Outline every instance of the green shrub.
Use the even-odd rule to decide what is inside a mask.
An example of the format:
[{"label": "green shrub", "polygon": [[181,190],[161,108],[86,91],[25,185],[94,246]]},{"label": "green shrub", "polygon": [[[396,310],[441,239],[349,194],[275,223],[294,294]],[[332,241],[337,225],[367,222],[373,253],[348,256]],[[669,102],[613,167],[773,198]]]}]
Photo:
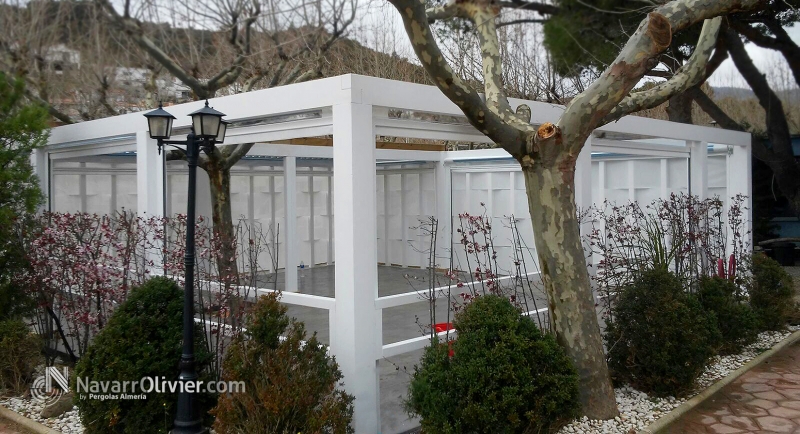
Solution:
[{"label": "green shrub", "polygon": [[315,334],[307,339],[303,324],[286,316],[286,307],[280,304],[275,293],[260,297],[245,320],[245,331],[234,339],[223,362],[223,380],[239,382],[244,385],[244,392],[221,394],[217,407],[211,411],[216,417],[213,427],[217,433],[257,434],[266,433],[293,434],[298,433],[352,433],[353,397],[338,388],[342,379],[342,375],[335,361],[318,342]]},{"label": "green shrub", "polygon": [[704,309],[715,314],[722,338],[721,353],[726,354],[738,353],[745,346],[752,343],[757,339],[759,322],[750,306],[743,302],[742,297],[738,295],[738,289],[732,281],[718,277],[703,277],[699,282],[697,295]]},{"label": "green shrub", "polygon": [[523,316],[507,299],[492,295],[478,297],[455,316],[454,325],[458,335],[452,346],[454,354],[449,358],[447,343],[436,343],[426,349],[420,365],[416,367],[409,388],[409,397],[406,404],[409,412],[420,416],[423,431],[434,433],[510,433],[547,432],[575,416],[578,409],[578,376],[569,359],[550,334],[542,334],[531,319]]},{"label": "green shrub", "polygon": [[4,391],[20,394],[24,392],[32,380],[35,368],[42,362],[41,350],[42,346],[41,339],[31,332],[30,328],[21,320],[1,320],[0,325],[0,395]]},{"label": "green shrub", "polygon": [[[95,336],[94,340],[76,366],[71,388],[76,391],[76,402],[81,420],[88,434],[111,433],[166,433],[171,427],[175,416],[177,393],[159,393],[154,390],[146,394],[146,399],[110,400],[91,399],[85,391],[75,389],[77,377],[91,381],[140,381],[144,376],[172,381],[179,377],[179,362],[182,352],[182,333],[183,291],[172,280],[156,276],[132,291],[126,300],[117,308],[104,328]],[[211,358],[206,348],[204,336],[201,330],[196,329],[195,351],[196,367],[202,381],[208,381],[207,369]],[[214,396],[201,394],[196,397],[203,416],[214,405]],[[142,393],[138,390],[127,393],[137,394]]]},{"label": "green shrub", "polygon": [[687,293],[676,276],[662,268],[643,272],[632,285],[624,289],[612,310],[612,318],[607,324],[604,336],[608,350],[609,365],[615,380],[627,382],[640,390],[660,396],[681,395],[691,388],[720,343],[721,337],[714,314],[704,311],[696,297]]},{"label": "green shrub", "polygon": [[792,278],[777,262],[760,253],[755,253],[752,258],[751,270],[752,274],[748,284],[748,290],[750,298],[750,304],[758,319],[763,330],[778,330],[784,328],[792,315],[795,306],[794,299],[795,291]]}]

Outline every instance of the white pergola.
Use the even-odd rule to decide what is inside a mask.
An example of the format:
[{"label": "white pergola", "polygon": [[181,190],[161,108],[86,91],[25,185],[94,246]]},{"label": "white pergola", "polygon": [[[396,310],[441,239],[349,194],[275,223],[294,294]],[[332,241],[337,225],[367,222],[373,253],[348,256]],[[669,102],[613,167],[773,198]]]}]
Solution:
[{"label": "white pergola", "polygon": [[[332,195],[327,198],[334,218],[329,263],[335,258],[335,298],[298,293],[297,273],[286,273],[285,303],[322,309],[329,311],[330,348],[342,370],[346,390],[356,397],[354,426],[357,433],[381,432],[377,360],[425,347],[429,339],[424,336],[387,344],[382,341],[382,310],[421,301],[417,292],[379,297],[377,265],[381,256],[388,265],[388,193],[381,196],[376,179],[376,163],[385,165],[422,162],[432,166],[434,186],[424,186],[420,176],[418,188],[429,187],[437,193],[424,211],[449,225],[458,209],[452,209],[456,193],[467,204],[479,189],[500,216],[509,202],[512,208],[524,191],[513,188],[519,180],[519,167],[503,150],[444,151],[418,150],[413,144],[404,149],[376,149],[376,136],[489,143],[485,136],[461,120],[462,112],[434,87],[354,75],[348,75],[212,99],[209,103],[232,121],[224,144],[256,143],[249,154],[283,159],[285,222],[283,226],[285,270],[294,270],[299,265],[296,186],[298,159],[332,159]],[[739,193],[751,197],[750,134],[629,116],[601,128],[589,139],[576,165],[577,205],[584,209],[607,198],[641,199],[644,193],[664,198],[672,191],[686,191],[706,198],[715,187],[727,198]],[[37,150],[32,158],[46,194],[53,197],[56,188],[52,183],[51,168],[60,161],[72,161],[110,154],[135,153],[136,211],[149,216],[165,215],[164,161],[147,132],[147,124],[141,112],[53,128],[47,147]],[[551,104],[511,99],[511,105],[528,104],[532,111],[532,123],[556,122],[564,107]],[[168,107],[175,119],[176,134],[189,131],[189,113],[203,106],[201,101]],[[290,145],[293,139],[333,135],[333,146]],[[443,233],[442,257],[453,243],[448,234]],[[383,197],[383,221],[379,226],[378,199]],[[489,185],[483,185],[481,175],[490,172]],[[402,230],[412,222],[399,219]]]}]

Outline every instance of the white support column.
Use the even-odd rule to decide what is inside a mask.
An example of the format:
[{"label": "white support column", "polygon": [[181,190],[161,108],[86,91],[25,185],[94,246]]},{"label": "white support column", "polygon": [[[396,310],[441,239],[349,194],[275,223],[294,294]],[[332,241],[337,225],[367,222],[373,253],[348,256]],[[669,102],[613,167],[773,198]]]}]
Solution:
[{"label": "white support column", "polygon": [[335,294],[336,298],[335,325],[331,339],[331,348],[343,372],[345,389],[355,397],[353,426],[356,434],[380,433],[380,422],[377,360],[382,346],[381,313],[374,306],[378,295],[377,254],[375,137],[371,105],[348,102],[333,106],[333,154],[335,199],[334,203],[335,227]]},{"label": "white support column", "polygon": [[158,152],[157,146],[155,140],[150,139],[147,131],[139,131],[136,133],[137,207],[137,211],[140,216],[151,217],[163,216],[165,211],[163,209],[164,199],[162,157]]},{"label": "white support column", "polygon": [[407,233],[406,208],[407,203],[406,198],[406,176],[402,171],[399,176],[400,176],[400,229],[401,249],[401,259],[400,264],[403,268],[408,266],[407,253],[408,244]]},{"label": "white support column", "polygon": [[80,212],[85,213],[87,212],[87,187],[86,162],[79,162],[79,169],[80,173],[79,178],[79,194]]},{"label": "white support column", "polygon": [[[739,194],[746,196],[744,204],[745,209],[743,217],[744,223],[743,233],[748,234],[745,243],[752,248],[752,162],[751,146],[730,146],[727,161],[727,193],[729,203],[731,198]],[[734,239],[729,227],[728,240]],[[728,245],[729,255],[733,246]]]},{"label": "white support column", "polygon": [[284,157],[284,200],[285,222],[283,231],[284,235],[285,257],[285,286],[284,290],[288,292],[298,292],[298,272],[297,267],[299,266],[298,255],[297,220],[296,214],[297,210],[296,204],[297,190],[296,167],[296,157]]},{"label": "white support column", "polygon": [[383,182],[383,213],[384,217],[383,238],[384,265],[391,266],[390,247],[391,244],[390,239],[390,210],[389,203],[390,191],[389,186],[390,174],[386,173],[382,174]]},{"label": "white support column", "polygon": [[314,185],[314,175],[313,173],[308,176],[309,202],[309,217],[308,236],[310,248],[310,256],[309,263],[305,265],[309,268],[313,268],[316,264],[315,251],[315,213],[314,200],[315,196]]},{"label": "white support column", "polygon": [[690,149],[689,177],[690,181],[690,194],[699,197],[700,201],[708,197],[708,146],[707,142],[699,141],[687,141],[687,145]]},{"label": "white support column", "polygon": [[599,171],[598,188],[599,196],[596,202],[599,207],[603,207],[606,199],[606,172],[605,161],[600,160],[598,164],[599,164]]},{"label": "white support column", "polygon": [[333,177],[332,175],[328,177],[327,189],[328,187],[328,192],[326,204],[326,209],[328,220],[328,234],[327,257],[327,265],[332,265],[334,261],[334,227],[333,204]]},{"label": "white support column", "polygon": [[118,189],[117,187],[116,164],[110,164],[112,174],[110,177],[110,198],[108,211],[109,215],[114,215],[117,210],[117,201]]},{"label": "white support column", "polygon": [[[435,197],[436,202],[435,215],[438,220],[438,225],[437,244],[438,248],[437,257],[437,267],[442,268],[450,267],[449,258],[451,253],[452,245],[451,235],[452,217],[451,200],[452,196],[450,167],[445,164],[443,160],[439,160],[435,167],[435,180],[436,184]],[[513,181],[512,183],[512,192],[513,190]]]},{"label": "white support column", "polygon": [[30,156],[30,161],[34,174],[37,176],[40,188],[46,199],[42,206],[40,207],[39,211],[51,211],[50,206],[52,203],[50,196],[49,161],[49,155],[44,149],[34,149]]},{"label": "white support column", "polygon": [[636,194],[635,171],[635,162],[632,158],[627,161],[627,175],[628,195],[628,199],[632,202],[636,201]]},{"label": "white support column", "polygon": [[[137,203],[137,215],[147,218],[152,217],[160,217],[165,215],[164,204],[164,183],[163,156],[159,155],[156,141],[151,139],[147,131],[137,131],[136,136],[136,149]],[[159,246],[150,251],[146,252],[146,256],[153,261],[155,270],[159,270],[161,265],[162,257]]]}]

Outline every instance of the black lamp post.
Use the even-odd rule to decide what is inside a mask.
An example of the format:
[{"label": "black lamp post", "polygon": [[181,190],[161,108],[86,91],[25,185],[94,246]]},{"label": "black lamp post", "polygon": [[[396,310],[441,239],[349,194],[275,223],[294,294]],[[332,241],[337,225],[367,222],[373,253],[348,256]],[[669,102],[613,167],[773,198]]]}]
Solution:
[{"label": "black lamp post", "polygon": [[[196,171],[200,149],[211,154],[215,145],[223,142],[228,122],[222,120],[224,114],[209,107],[207,100],[204,107],[190,114],[192,121],[192,128],[185,141],[170,141],[174,117],[159,105],[158,109],[144,114],[148,121],[150,137],[157,140],[159,154],[164,145],[183,145],[185,149],[188,166],[188,197],[185,260],[185,288],[183,314],[183,344],[179,380],[183,384],[178,399],[176,416],[171,434],[187,434],[206,433],[207,429],[202,426],[202,418],[195,404],[198,376],[196,371],[194,353],[194,275],[195,253],[195,223]],[[191,389],[187,387],[192,382]]]}]

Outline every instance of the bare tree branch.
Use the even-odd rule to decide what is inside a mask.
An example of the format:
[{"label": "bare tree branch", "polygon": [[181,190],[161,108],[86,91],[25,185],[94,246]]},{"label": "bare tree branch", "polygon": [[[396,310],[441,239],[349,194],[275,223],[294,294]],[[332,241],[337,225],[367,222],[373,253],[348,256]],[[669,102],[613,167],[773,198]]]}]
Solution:
[{"label": "bare tree branch", "polygon": [[542,15],[554,15],[561,12],[561,8],[555,5],[546,3],[517,0],[512,0],[510,1],[499,1],[498,4],[501,7],[519,10],[534,11]]},{"label": "bare tree branch", "polygon": [[613,122],[630,113],[655,107],[665,102],[675,95],[699,83],[704,79],[707,64],[716,45],[717,39],[722,21],[721,16],[705,21],[695,49],[688,61],[669,79],[649,89],[631,94],[623,99],[602,121],[602,123]]},{"label": "bare tree branch", "polygon": [[800,86],[800,48],[776,20],[766,20],[765,24],[775,36],[771,37],[764,34],[759,30],[737,20],[731,20],[730,24],[732,28],[752,42],[761,47],[778,51],[784,56],[794,76],[796,83]]},{"label": "bare tree branch", "polygon": [[526,139],[524,133],[506,124],[503,120],[487,107],[480,95],[466,85],[445,60],[431,31],[425,11],[425,0],[389,0],[400,13],[414,49],[423,66],[440,90],[463,111],[473,126],[499,144],[505,144],[504,148],[513,156],[520,158],[524,155]]},{"label": "bare tree branch", "polygon": [[577,140],[590,131],[602,125],[605,118],[629,93],[644,75],[655,66],[661,52],[670,46],[673,34],[701,21],[721,15],[755,7],[759,4],[759,0],[729,1],[695,0],[671,1],[659,7],[649,14],[629,40],[610,67],[584,91],[571,101],[557,125],[559,129],[578,136],[564,139],[579,148],[571,150],[575,152],[583,146],[582,140]]},{"label": "bare tree branch", "polygon": [[770,140],[774,145],[773,152],[781,158],[795,158],[790,146],[783,146],[779,144],[791,143],[791,135],[781,101],[775,92],[770,88],[765,76],[756,68],[747,52],[741,39],[735,31],[728,29],[724,34],[729,53],[735,65],[753,91],[760,104],[766,113],[767,134]]},{"label": "bare tree branch", "polygon": [[507,98],[503,81],[502,62],[495,24],[496,12],[491,6],[477,5],[464,3],[464,9],[467,16],[475,24],[481,51],[485,92],[486,106],[505,122],[512,125],[521,131],[532,134],[537,131],[530,123],[519,118],[516,113],[512,111]]}]

